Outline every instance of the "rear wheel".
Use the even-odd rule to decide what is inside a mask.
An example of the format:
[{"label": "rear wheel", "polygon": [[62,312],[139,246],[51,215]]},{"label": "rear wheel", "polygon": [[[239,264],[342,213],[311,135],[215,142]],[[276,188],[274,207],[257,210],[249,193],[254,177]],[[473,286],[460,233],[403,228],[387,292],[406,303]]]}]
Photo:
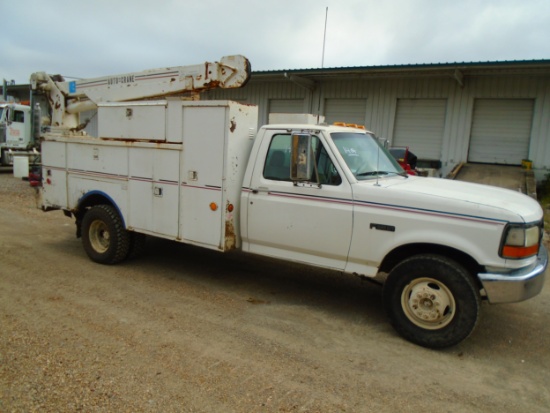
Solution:
[{"label": "rear wheel", "polygon": [[109,205],[97,205],[88,210],[85,214],[82,220],[82,240],[84,249],[88,256],[94,261],[103,264],[115,264],[125,259],[128,254],[130,242],[128,234],[123,225],[121,218],[115,208]]},{"label": "rear wheel", "polygon": [[479,316],[480,296],[469,273],[457,262],[442,256],[425,254],[412,257],[399,264],[391,271],[384,285],[384,304],[392,324],[398,333],[411,342],[430,348],[440,348],[452,346],[467,338],[475,328]]}]

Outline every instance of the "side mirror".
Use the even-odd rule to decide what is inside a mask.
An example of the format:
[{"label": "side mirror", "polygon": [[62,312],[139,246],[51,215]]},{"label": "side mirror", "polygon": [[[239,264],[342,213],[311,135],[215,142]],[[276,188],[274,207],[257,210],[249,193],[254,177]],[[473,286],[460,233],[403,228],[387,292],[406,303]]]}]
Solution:
[{"label": "side mirror", "polygon": [[292,133],[291,144],[291,180],[295,182],[300,181],[309,181],[311,178],[313,170],[313,161],[311,157],[312,152],[311,148],[312,142],[312,137],[310,134],[298,133]]},{"label": "side mirror", "polygon": [[10,113],[11,115],[10,107],[6,107],[4,113],[5,114],[4,118],[5,120],[7,125],[9,125],[11,124]]},{"label": "side mirror", "polygon": [[387,139],[378,137],[378,140],[381,145],[382,146],[386,149],[390,149],[389,148],[390,141]]}]

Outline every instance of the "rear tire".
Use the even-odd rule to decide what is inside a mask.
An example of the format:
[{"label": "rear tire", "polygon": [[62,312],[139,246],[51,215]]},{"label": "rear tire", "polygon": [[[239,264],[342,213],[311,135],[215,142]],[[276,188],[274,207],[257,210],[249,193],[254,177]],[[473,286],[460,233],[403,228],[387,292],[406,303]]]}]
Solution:
[{"label": "rear tire", "polygon": [[82,240],[84,249],[91,260],[101,264],[115,264],[125,259],[128,255],[130,243],[128,232],[124,228],[122,220],[115,208],[109,205],[97,205],[88,210],[85,214],[82,220]]},{"label": "rear tire", "polygon": [[471,276],[460,264],[443,256],[425,254],[412,257],[398,264],[390,273],[385,283],[383,292],[385,308],[391,323],[398,333],[411,342],[428,348],[441,348],[453,346],[467,338],[473,331],[478,321],[480,305],[480,296]]}]

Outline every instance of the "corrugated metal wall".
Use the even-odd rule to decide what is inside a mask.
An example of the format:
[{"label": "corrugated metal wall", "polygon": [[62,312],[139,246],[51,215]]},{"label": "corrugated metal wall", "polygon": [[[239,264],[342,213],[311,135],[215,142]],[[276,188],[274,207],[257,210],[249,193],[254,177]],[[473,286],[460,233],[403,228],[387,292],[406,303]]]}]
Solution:
[{"label": "corrugated metal wall", "polygon": [[215,90],[204,94],[203,99],[231,99],[258,105],[260,114],[259,124],[267,123],[270,99],[303,99],[304,113],[317,114],[318,107],[323,116],[326,111],[326,101],[330,98],[329,109],[334,114],[334,102],[343,99],[366,99],[366,108],[365,117],[366,127],[380,136],[393,141],[398,99],[446,99],[446,108],[441,147],[442,175],[446,174],[459,162],[467,161],[471,132],[475,99],[534,99],[533,121],[529,147],[529,157],[537,170],[550,169],[550,76],[531,76],[518,74],[505,76],[499,75],[490,75],[474,77],[464,76],[461,86],[452,76],[435,78],[427,76],[419,77],[372,78],[368,79],[352,78],[345,76],[318,81],[318,87],[313,91],[298,85],[283,77],[263,81],[252,79],[245,88],[233,90]]}]

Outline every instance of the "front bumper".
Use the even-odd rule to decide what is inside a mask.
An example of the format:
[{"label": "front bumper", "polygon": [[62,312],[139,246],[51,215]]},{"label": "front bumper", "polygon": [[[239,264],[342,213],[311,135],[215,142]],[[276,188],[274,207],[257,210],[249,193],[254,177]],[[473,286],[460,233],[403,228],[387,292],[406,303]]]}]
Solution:
[{"label": "front bumper", "polygon": [[517,302],[526,300],[540,293],[543,287],[545,278],[545,274],[548,263],[548,254],[544,246],[541,246],[535,263],[528,267],[515,270],[509,273],[504,274],[490,273],[481,273],[477,275],[486,293],[488,301],[492,304]]}]

